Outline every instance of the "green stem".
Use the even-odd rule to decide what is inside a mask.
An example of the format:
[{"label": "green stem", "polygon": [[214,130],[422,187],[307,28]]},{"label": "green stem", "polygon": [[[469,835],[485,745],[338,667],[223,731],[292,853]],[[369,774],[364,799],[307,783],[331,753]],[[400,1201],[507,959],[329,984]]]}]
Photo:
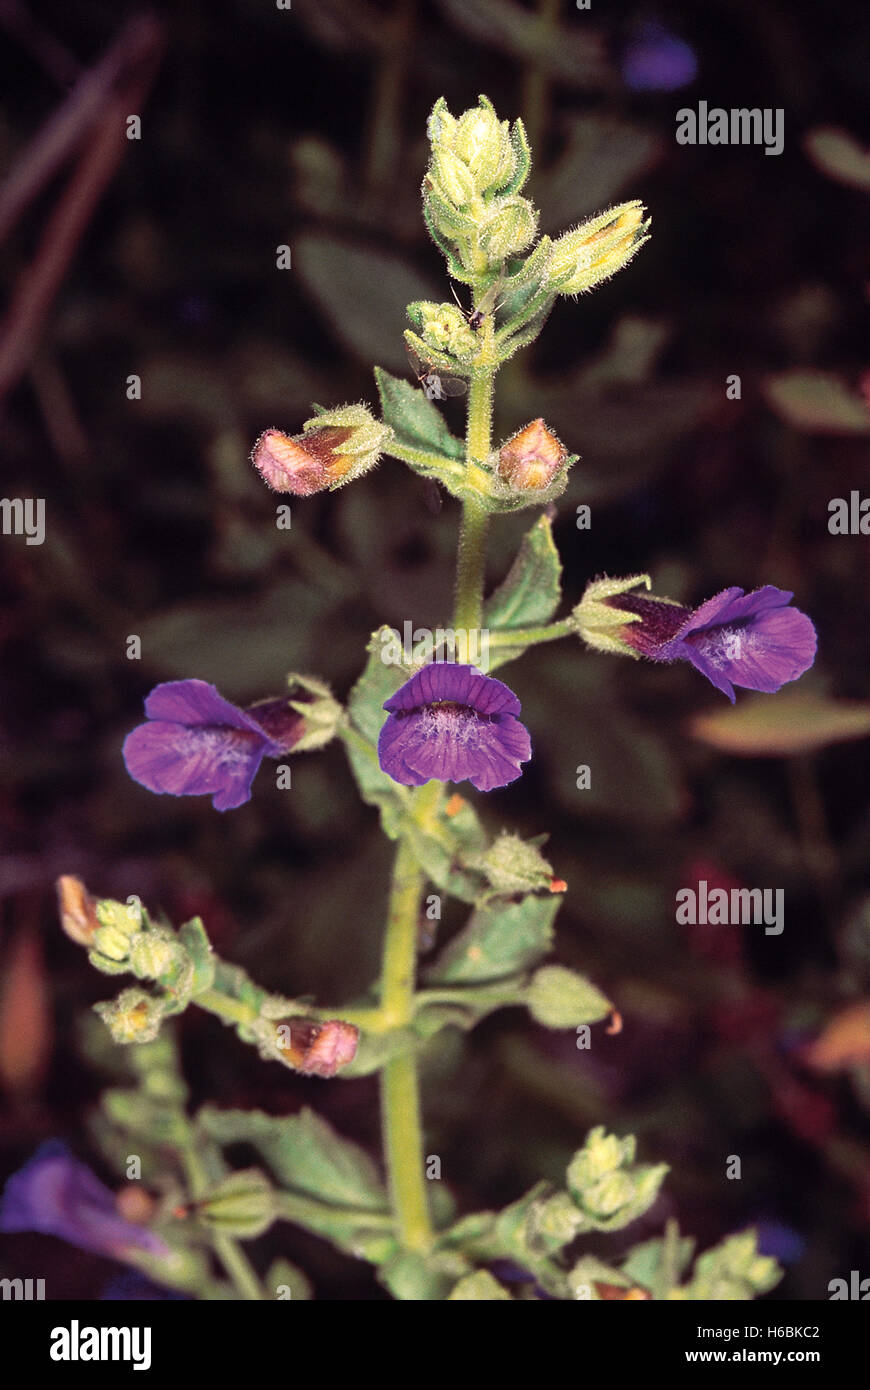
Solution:
[{"label": "green stem", "polygon": [[360,1227],[388,1230],[392,1229],[394,1222],[393,1216],[389,1213],[361,1207],[351,1207],[335,1206],[295,1192],[283,1191],[275,1193],[275,1207],[277,1218],[315,1230],[321,1229],[338,1218],[346,1219],[348,1223]]},{"label": "green stem", "polygon": [[[426,1249],[432,1238],[423,1167],[423,1141],[416,1055],[410,1050],[391,1059],[384,1068],[381,1080],[383,1144],[398,1238],[406,1249]],[[413,1019],[418,918],[425,877],[406,840],[401,840],[397,851],[389,905],[381,977],[381,1014],[395,1027],[405,1026]],[[433,814],[442,790],[437,782],[429,782],[416,795],[426,811]]]},{"label": "green stem", "polygon": [[382,1072],[382,1110],[385,1156],[388,1169],[391,1198],[398,1238],[407,1250],[424,1250],[430,1245],[432,1237],[423,1167],[422,1126],[416,1056],[410,1050],[391,1059]]},{"label": "green stem", "polygon": [[405,1025],[413,1016],[414,979],[416,960],[417,921],[424,882],[424,876],[407,841],[403,839],[399,844],[394,867],[381,972],[381,1011],[397,1028]]},{"label": "green stem", "polygon": [[[234,1238],[212,1231],[210,1235],[212,1247],[241,1298],[246,1301],[263,1301],[264,1295],[258,1276],[241,1248]],[[196,1201],[201,1200],[208,1190],[209,1182],[199,1149],[192,1143],[187,1143],[181,1148],[180,1153],[185,1172],[189,1194]]]},{"label": "green stem", "polygon": [[250,1301],[263,1301],[264,1295],[258,1277],[243,1251],[234,1239],[226,1235],[213,1233],[212,1242],[214,1250],[243,1300]]},{"label": "green stem", "polygon": [[[489,516],[484,507],[473,496],[464,501],[458,549],[454,627],[467,632],[481,627],[486,561],[486,544]],[[490,453],[491,439],[492,401],[495,367],[470,382],[466,444],[466,467],[468,472],[485,461]]]},{"label": "green stem", "polygon": [[564,619],[549,625],[535,628],[505,629],[489,633],[490,646],[513,646],[518,644],[533,645],[558,640],[569,635],[576,635],[577,629],[571,619]]}]

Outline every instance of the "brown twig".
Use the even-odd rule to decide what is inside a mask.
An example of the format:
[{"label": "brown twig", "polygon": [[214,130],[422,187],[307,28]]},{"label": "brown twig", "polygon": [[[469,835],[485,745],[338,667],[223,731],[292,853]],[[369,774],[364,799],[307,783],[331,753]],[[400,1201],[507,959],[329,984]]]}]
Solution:
[{"label": "brown twig", "polygon": [[127,24],[99,62],[84,74],[58,110],[26,145],[0,189],[0,241],[5,237],[21,215],[84,138],[106,108],[106,104],[113,91],[140,69],[154,65],[162,47],[162,27],[152,16],[139,16]]},{"label": "brown twig", "polygon": [[139,21],[148,25],[152,43],[137,75],[120,95],[107,100],[103,92],[102,118],[90,145],[86,148],[51,217],[31,266],[21,275],[0,331],[0,404],[27,370],[37,347],[46,318],[96,206],[122,158],[126,145],[125,117],[138,110],[154,76],[161,47],[161,34],[155,21]]}]

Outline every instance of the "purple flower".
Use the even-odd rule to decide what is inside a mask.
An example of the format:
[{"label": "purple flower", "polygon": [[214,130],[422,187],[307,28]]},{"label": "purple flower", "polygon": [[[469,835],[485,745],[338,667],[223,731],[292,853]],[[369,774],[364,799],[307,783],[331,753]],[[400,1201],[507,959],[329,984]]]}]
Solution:
[{"label": "purple flower", "polygon": [[252,782],[264,756],[278,757],[290,750],[300,735],[305,721],[282,700],[267,701],[246,712],[223,698],[214,686],[196,678],[158,684],[145,700],[145,711],[148,721],[134,729],[125,740],[122,753],[130,776],[153,792],[181,795],[213,794],[213,806],[221,812],[238,806],[250,799]]},{"label": "purple flower", "polygon": [[639,26],[635,35],[629,42],[623,55],[621,65],[623,80],[630,89],[636,91],[672,91],[691,83],[697,74],[697,58],[689,44],[672,34],[660,24],[646,21]]},{"label": "purple flower", "polygon": [[528,732],[516,717],[522,710],[519,700],[507,686],[470,666],[452,663],[433,663],[420,670],[383,705],[390,714],[379,735],[378,752],[381,769],[396,781],[406,785],[420,785],[431,779],[458,782],[468,779],[479,790],[488,791],[516,780],[521,774],[520,764],[532,756]]},{"label": "purple flower", "polygon": [[87,1166],[75,1158],[65,1144],[54,1140],[42,1145],[25,1165],[8,1179],[0,1204],[0,1230],[7,1232],[32,1231],[54,1235],[84,1250],[123,1260],[133,1247],[161,1256],[171,1253],[169,1246],[148,1228],[134,1224],[118,1214],[113,1193],[103,1185]]},{"label": "purple flower", "polygon": [[688,660],[718,689],[735,702],[734,685],[768,693],[778,691],[782,685],[799,677],[813,664],[817,643],[815,628],[807,615],[788,606],[794,594],[768,585],[746,595],[740,587],[727,588],[694,610],[662,600],[624,592],[604,601],[608,606],[635,614],[641,620],[626,624],[620,633],[621,640],[654,661]]}]

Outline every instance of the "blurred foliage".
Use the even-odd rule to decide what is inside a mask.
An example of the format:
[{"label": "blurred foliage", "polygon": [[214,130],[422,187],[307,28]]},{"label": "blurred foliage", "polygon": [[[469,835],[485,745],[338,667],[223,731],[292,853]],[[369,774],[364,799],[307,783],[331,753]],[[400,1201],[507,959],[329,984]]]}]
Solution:
[{"label": "blurred foliage", "polygon": [[[641,1155],[671,1164],[666,1192],[629,1233],[632,1244],[674,1214],[704,1248],[751,1221],[791,1271],[773,1297],[824,1298],[828,1280],[867,1260],[870,1213],[870,1101],[865,1040],[870,974],[867,537],[829,535],[827,501],[865,486],[867,415],[858,384],[866,370],[866,12],[855,0],[808,3],[763,10],[724,0],[711,12],[663,4],[659,15],[698,52],[700,78],[683,93],[627,91],[619,56],[642,5],[618,14],[512,0],[299,0],[288,13],[246,0],[163,6],[168,43],[142,126],[89,225],[3,420],[5,493],[47,498],[46,545],[4,536],[0,891],[4,900],[0,1021],[4,1172],[13,1169],[45,1134],[65,1133],[80,1147],[110,1060],[80,1059],[77,1020],[101,987],[56,927],[51,883],[60,871],[78,873],[101,895],[139,894],[178,920],[201,914],[216,945],[273,990],[341,999],[361,989],[375,968],[389,852],[337,749],[299,760],[289,794],[262,780],[250,805],[219,818],[205,801],[156,799],[125,778],[119,748],[155,680],[195,674],[239,700],[278,693],[289,668],[322,674],[344,697],[362,670],[366,637],[382,623],[436,626],[448,613],[455,503],[392,463],[341,494],[295,503],[289,532],[245,460],[263,428],[298,429],[313,402],[378,401],[367,360],[404,374],[404,302],[450,294],[418,214],[425,114],[441,91],[458,110],[485,88],[501,112],[524,115],[540,154],[534,189],[552,232],[631,191],[652,207],[654,239],[630,270],[588,300],[557,306],[540,346],[505,368],[498,431],[504,436],[541,414],[580,458],[553,522],[570,604],[593,574],[651,571],[658,590],[694,602],[729,584],[789,586],[820,629],[820,656],[812,686],[725,709],[688,670],[622,663],[564,644],[527,655],[510,670],[536,750],[522,781],[486,803],[486,816],[531,837],[549,828],[546,859],[569,886],[556,928],[560,959],[603,985],[624,1023],[585,1052],[513,1013],[488,1019],[475,1034],[445,1033],[426,1054],[429,1140],[460,1213],[515,1200],[543,1174],[556,1183],[591,1124],[637,1132]],[[310,1102],[366,1150],[376,1145],[375,1087],[370,1077],[324,1086],[260,1064],[213,1020],[190,1014],[179,1031],[194,1103],[294,1115]],[[9,167],[67,94],[44,53],[11,34],[4,46],[0,150]],[[730,104],[786,107],[786,152],[675,146],[674,108],[714,95]],[[702,878],[712,884],[785,887],[786,932],[769,940],[755,928],[677,928],[674,889]],[[381,1298],[370,1272],[285,1224],[262,1239],[264,1255],[304,1266],[320,1298]],[[32,1236],[10,1238],[0,1273],[51,1274],[53,1296],[97,1296],[112,1271],[105,1262]],[[133,7],[44,1],[39,22],[79,65],[94,64]],[[26,272],[61,184],[55,176],[3,244],[0,272],[8,295]],[[505,517],[492,536],[491,587],[503,580],[530,519]],[[652,1279],[662,1251],[602,1284]],[[620,1266],[622,1236],[600,1236],[603,1265]],[[742,1181],[725,1180],[727,1155],[743,1156]],[[592,504],[592,531],[576,530],[578,504]],[[125,659],[128,635],[142,636],[142,661]],[[126,399],[128,374],[142,376],[142,401]],[[274,268],[279,245],[292,247],[292,271]],[[592,769],[590,790],[577,790],[579,764]],[[729,375],[741,376],[741,397],[725,398]],[[446,403],[448,425],[461,433],[459,407]]]}]

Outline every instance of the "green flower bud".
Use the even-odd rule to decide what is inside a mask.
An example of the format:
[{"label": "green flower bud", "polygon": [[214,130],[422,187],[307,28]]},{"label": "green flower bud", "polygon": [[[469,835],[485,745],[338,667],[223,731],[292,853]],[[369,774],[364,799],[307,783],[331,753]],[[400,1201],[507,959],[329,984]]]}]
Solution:
[{"label": "green flower bud", "polygon": [[433,149],[429,175],[438,191],[448,203],[460,208],[466,207],[472,203],[476,194],[475,180],[463,161],[449,149],[436,147]]},{"label": "green flower bud", "polygon": [[517,191],[528,173],[529,161],[524,129],[519,121],[511,128],[508,122],[499,120],[490,101],[481,95],[478,107],[467,109],[457,120],[450,115],[443,98],[439,99],[430,115],[428,130],[432,151],[429,176],[455,206],[464,206],[475,197]]},{"label": "green flower bud", "polygon": [[511,145],[509,123],[498,119],[493,108],[489,103],[464,111],[458,121],[453,141],[453,147],[458,157],[465,163],[473,177],[478,191],[484,193],[490,189],[499,190],[511,181],[516,168],[516,157]]},{"label": "green flower bud", "polygon": [[465,316],[456,305],[426,301],[415,301],[407,307],[408,316],[419,330],[423,342],[437,352],[445,353],[462,360],[472,357],[479,351],[479,343],[475,334],[469,326]]},{"label": "green flower bud", "polygon": [[102,1002],[94,1005],[94,1010],[104,1021],[114,1042],[119,1044],[146,1043],[151,1041],[157,1036],[164,1013],[161,1001],[136,988],[130,988],[122,991],[115,1000]]},{"label": "green flower bud", "polygon": [[575,1155],[567,1171],[568,1187],[582,1215],[585,1229],[611,1230],[622,1228],[644,1213],[654,1203],[668,1166],[634,1164],[635,1142],[633,1135],[620,1139],[607,1133],[602,1125],[591,1131],[582,1150]]},{"label": "green flower bud", "polygon": [[590,1214],[600,1217],[609,1217],[629,1204],[633,1195],[633,1183],[625,1172],[617,1170],[584,1191],[583,1198],[583,1209]]},{"label": "green flower bud", "polygon": [[156,928],[140,933],[132,942],[129,955],[131,972],[140,978],[157,980],[162,978],[173,966],[180,964],[186,953],[174,938]]},{"label": "green flower bud", "polygon": [[590,647],[600,651],[623,654],[638,658],[639,654],[624,638],[623,629],[630,623],[640,621],[640,616],[610,606],[607,600],[643,585],[649,590],[651,586],[650,575],[642,574],[619,579],[601,578],[593,581],[587,586],[580,604],[572,611],[572,618],[579,634]]},{"label": "green flower bud", "polygon": [[519,196],[495,200],[479,231],[479,246],[491,263],[497,264],[524,251],[534,239],[537,229],[537,212],[529,200]]},{"label": "green flower bud", "polygon": [[571,1028],[581,1024],[599,1021],[612,1012],[612,1006],[605,996],[585,978],[562,966],[550,965],[539,968],[527,989],[526,1001],[530,1011],[537,1021],[550,1028]]},{"label": "green flower bud", "polygon": [[559,1192],[546,1200],[533,1206],[530,1215],[530,1237],[542,1239],[550,1252],[559,1249],[571,1242],[583,1228],[583,1217],[567,1192]]},{"label": "green flower bud", "polygon": [[644,220],[644,205],[636,200],[615,207],[591,219],[555,240],[552,245],[547,274],[548,288],[560,294],[567,295],[585,292],[607,279],[625,266],[648,239],[649,219]]},{"label": "green flower bud", "polygon": [[249,1169],[233,1173],[217,1185],[197,1207],[199,1218],[206,1225],[225,1234],[242,1239],[251,1239],[263,1233],[274,1222],[276,1215],[275,1195],[267,1177],[259,1169]]},{"label": "green flower bud", "polygon": [[94,951],[100,955],[118,963],[125,962],[129,954],[130,944],[130,937],[115,927],[107,926],[98,928],[94,935]]}]

